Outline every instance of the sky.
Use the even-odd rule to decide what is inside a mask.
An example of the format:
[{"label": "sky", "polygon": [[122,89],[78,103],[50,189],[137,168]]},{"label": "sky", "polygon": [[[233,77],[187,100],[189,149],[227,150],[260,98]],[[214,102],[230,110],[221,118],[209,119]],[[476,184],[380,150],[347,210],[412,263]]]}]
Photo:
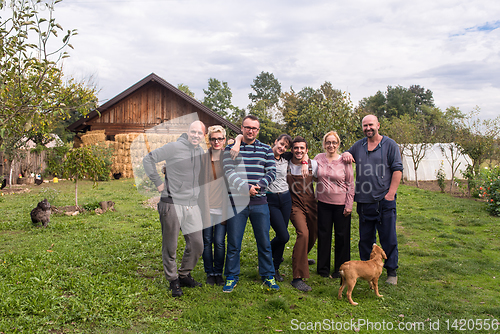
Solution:
[{"label": "sky", "polygon": [[247,107],[253,81],[261,71],[273,73],[282,85],[282,91],[289,91],[291,86],[296,92],[308,86],[316,89],[327,80],[336,88],[349,93],[354,106],[362,99],[392,86],[420,85],[432,91],[436,106],[444,110],[451,106],[459,107],[465,113],[479,106],[482,118],[494,118],[500,114],[500,0],[463,1],[459,0],[382,1],[364,0],[338,1],[327,0],[289,1],[149,0],[122,1],[118,0],[65,0],[56,6],[54,16],[64,29],[79,29],[71,42],[74,47],[64,64],[64,72],[79,79],[94,75],[99,88],[100,105],[153,72],[175,86],[181,83],[188,85],[198,100],[203,100],[209,77],[227,82],[233,94],[233,104],[241,108]]}]

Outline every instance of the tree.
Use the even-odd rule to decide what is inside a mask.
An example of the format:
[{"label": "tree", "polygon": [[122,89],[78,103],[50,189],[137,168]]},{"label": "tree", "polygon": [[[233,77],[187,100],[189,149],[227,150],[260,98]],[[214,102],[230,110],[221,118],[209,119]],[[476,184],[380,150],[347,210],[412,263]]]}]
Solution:
[{"label": "tree", "polygon": [[191,91],[188,85],[181,83],[180,82],[177,86],[178,89],[183,92],[189,96],[194,98],[195,96],[194,92]]},{"label": "tree", "polygon": [[384,94],[379,90],[376,94],[367,98],[363,98],[359,103],[359,107],[363,110],[364,115],[372,114],[376,116],[381,120],[385,117],[386,102],[386,98]]},{"label": "tree", "polygon": [[109,150],[101,146],[94,145],[92,146],[84,146],[70,150],[67,154],[63,164],[64,176],[74,180],[75,184],[75,205],[78,206],[78,180],[83,179],[84,177],[94,181],[94,186],[96,186],[99,180],[108,178],[111,170],[111,163]]},{"label": "tree", "polygon": [[496,146],[496,140],[498,139],[500,131],[500,116],[492,120],[489,119],[483,120],[478,117],[480,113],[480,108],[476,107],[460,121],[460,133],[457,138],[457,142],[461,149],[463,154],[467,154],[472,159],[472,169],[475,174],[479,173],[480,166],[486,159],[493,158]]},{"label": "tree", "polygon": [[268,144],[272,146],[275,140],[280,134],[284,132],[283,126],[273,121],[268,109],[266,108],[266,104],[264,100],[261,100],[251,107],[250,112],[254,116],[258,117],[260,125],[260,129],[258,137],[259,141]]},{"label": "tree", "polygon": [[411,158],[414,168],[414,174],[417,188],[419,187],[418,178],[418,169],[428,149],[432,146],[434,138],[426,133],[426,124],[425,119],[422,115],[412,117],[409,115],[402,115],[402,116],[383,121],[384,127],[384,133],[397,142],[400,148],[401,154],[410,158]]},{"label": "tree", "polygon": [[205,95],[203,102],[203,104],[225,118],[228,118],[233,112],[237,108],[233,106],[231,101],[232,97],[232,93],[229,87],[227,82],[221,81],[211,77],[208,81],[208,88],[203,90]]},{"label": "tree", "polygon": [[281,92],[281,83],[276,79],[272,73],[262,71],[253,81],[253,83],[251,86],[255,93],[250,93],[249,98],[254,104],[262,100],[265,105],[266,109],[268,109],[276,106],[279,101],[279,99]]},{"label": "tree", "polygon": [[6,1],[0,1],[0,9],[10,8],[11,16],[6,19],[0,18],[0,135],[0,142],[9,137],[22,138],[32,127],[36,127],[35,132],[43,132],[61,119],[70,117],[71,112],[77,106],[84,115],[95,107],[96,97],[89,98],[73,99],[74,88],[71,80],[64,80],[61,64],[62,60],[70,55],[64,50],[71,48],[70,39],[77,34],[75,30],[67,30],[58,44],[53,41],[54,38],[59,38],[59,34],[64,32],[53,16],[55,5],[62,0],[45,1],[37,0],[30,1],[14,0],[8,5]]},{"label": "tree", "polygon": [[332,130],[337,132],[341,140],[341,148],[344,149],[348,148],[357,140],[356,133],[353,129],[359,127],[360,120],[354,112],[349,94],[338,90],[333,91],[325,88],[331,88],[331,84],[325,83],[321,88],[317,90],[312,102],[297,116],[297,133],[307,140],[311,156],[315,155],[323,151],[322,144],[323,135]]},{"label": "tree", "polygon": [[359,102],[358,111],[361,115],[372,114],[376,115],[379,119],[397,117],[407,114],[411,116],[417,115],[422,113],[423,106],[434,107],[433,92],[418,85],[413,85],[408,88],[406,88],[400,85],[393,87],[389,85],[385,92],[378,91],[375,95],[363,99]]}]

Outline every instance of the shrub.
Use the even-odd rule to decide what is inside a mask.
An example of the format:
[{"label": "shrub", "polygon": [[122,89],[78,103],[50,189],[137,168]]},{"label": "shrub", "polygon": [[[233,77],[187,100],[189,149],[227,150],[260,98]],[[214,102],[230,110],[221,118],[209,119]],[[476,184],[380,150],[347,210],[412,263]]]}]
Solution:
[{"label": "shrub", "polygon": [[441,161],[440,167],[438,171],[437,172],[436,177],[438,184],[439,187],[443,193],[446,186],[445,181],[447,180],[445,179],[446,175],[444,169],[443,161]]},{"label": "shrub", "polygon": [[479,190],[479,196],[483,198],[487,201],[488,210],[491,214],[496,216],[500,216],[500,167],[496,166],[495,168],[491,169],[486,168],[481,171],[481,174],[483,181],[482,185],[478,188]]},{"label": "shrub", "polygon": [[43,174],[44,177],[54,176],[61,177],[64,173],[62,161],[64,161],[65,156],[71,148],[71,144],[64,145],[51,148],[45,148],[47,155],[46,159],[47,167],[44,171]]}]

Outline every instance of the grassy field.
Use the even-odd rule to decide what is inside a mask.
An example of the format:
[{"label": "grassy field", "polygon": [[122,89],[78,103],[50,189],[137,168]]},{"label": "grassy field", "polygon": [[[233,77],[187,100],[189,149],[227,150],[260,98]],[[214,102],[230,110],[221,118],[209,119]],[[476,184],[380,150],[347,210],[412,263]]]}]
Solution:
[{"label": "grassy field", "polygon": [[[94,190],[90,182],[83,182],[79,187],[79,204],[91,204],[97,201],[114,200],[116,211],[98,215],[92,212],[75,216],[53,215],[48,228],[34,228],[29,217],[30,210],[45,197],[55,206],[72,205],[74,201],[73,184],[68,181],[31,188],[29,193],[0,196],[0,333],[252,333],[333,332],[388,333],[400,330],[432,333],[465,332],[490,333],[500,332],[500,220],[487,214],[484,203],[401,185],[398,194],[399,282],[397,286],[384,285],[385,271],[381,277],[380,293],[385,296],[378,299],[365,281],[358,281],[352,297],[360,306],[351,306],[345,298],[337,300],[339,280],[323,278],[315,273],[315,267],[311,267],[311,277],[307,283],[313,287],[313,292],[302,293],[291,287],[291,254],[295,238],[294,230],[290,224],[291,239],[284,255],[283,271],[285,278],[278,293],[263,291],[258,275],[256,249],[250,224],[247,226],[242,253],[240,282],[232,294],[223,293],[220,287],[204,286],[198,289],[184,289],[184,297],[176,299],[171,297],[162,271],[160,226],[156,211],[143,205],[146,198],[138,193],[132,179],[101,182]],[[357,242],[357,215],[352,222],[352,259],[358,259]],[[201,258],[192,274],[198,281],[205,281]],[[177,254],[182,254],[184,244],[181,240]],[[314,248],[310,258],[317,257]]]}]

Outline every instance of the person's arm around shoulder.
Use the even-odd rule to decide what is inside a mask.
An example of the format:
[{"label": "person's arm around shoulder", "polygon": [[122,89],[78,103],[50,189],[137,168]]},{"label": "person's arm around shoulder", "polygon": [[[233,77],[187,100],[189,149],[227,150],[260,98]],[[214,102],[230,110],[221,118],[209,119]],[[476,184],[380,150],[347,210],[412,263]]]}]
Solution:
[{"label": "person's arm around shoulder", "polygon": [[347,164],[345,167],[345,181],[347,189],[346,194],[345,206],[343,214],[347,217],[348,216],[352,213],[353,204],[355,192],[355,188],[354,175],[352,164]]},{"label": "person's arm around shoulder", "polygon": [[242,139],[243,139],[243,135],[239,134],[235,139],[235,141],[230,151],[231,158],[234,160],[235,159],[236,159],[239,153]]},{"label": "person's arm around shoulder", "polygon": [[258,184],[259,190],[265,190],[276,178],[276,166],[274,157],[274,153],[271,148],[269,148],[266,153],[266,160],[264,168],[265,174],[263,178],[259,180]]}]

